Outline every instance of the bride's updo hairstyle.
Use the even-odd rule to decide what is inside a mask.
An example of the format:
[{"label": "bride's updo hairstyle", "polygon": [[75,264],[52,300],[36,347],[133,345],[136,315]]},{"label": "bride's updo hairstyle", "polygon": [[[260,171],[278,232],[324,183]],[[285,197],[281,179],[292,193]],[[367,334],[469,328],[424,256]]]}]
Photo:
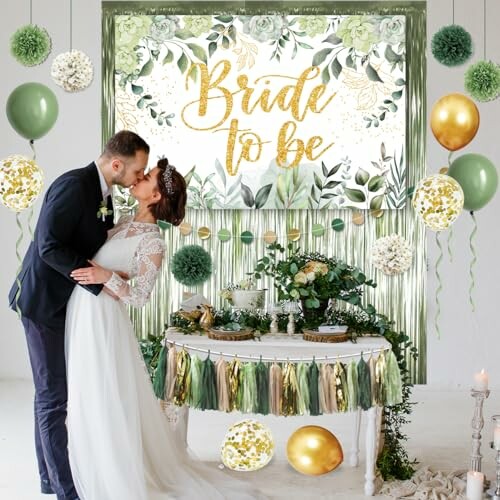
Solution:
[{"label": "bride's updo hairstyle", "polygon": [[151,212],[157,220],[163,220],[177,226],[181,223],[185,215],[185,208],[187,200],[187,186],[184,178],[173,166],[169,164],[168,159],[163,158],[158,161],[157,166],[160,170],[157,177],[157,184],[161,197],[158,203],[149,206]]}]

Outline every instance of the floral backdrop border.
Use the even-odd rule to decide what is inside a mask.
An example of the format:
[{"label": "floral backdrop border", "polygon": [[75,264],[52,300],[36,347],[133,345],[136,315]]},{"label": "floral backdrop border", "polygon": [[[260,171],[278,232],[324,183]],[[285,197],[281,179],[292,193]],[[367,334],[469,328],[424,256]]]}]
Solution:
[{"label": "floral backdrop border", "polygon": [[[302,235],[298,243],[303,250],[320,252],[335,256],[362,269],[379,284],[377,288],[367,290],[364,299],[396,322],[396,329],[404,330],[421,353],[416,361],[407,355],[412,381],[416,383],[426,383],[426,244],[424,227],[416,218],[411,205],[407,204],[403,210],[387,210],[382,218],[366,217],[363,225],[355,224],[346,210],[269,210],[262,213],[243,210],[188,210],[186,218],[196,229],[204,226],[211,228],[213,237],[200,241],[195,232],[183,237],[175,227],[164,232],[167,245],[166,263],[150,303],[142,310],[131,310],[131,315],[139,336],[160,333],[170,313],[178,309],[185,288],[172,279],[168,264],[173,254],[184,244],[200,243],[214,258],[214,271],[212,279],[196,291],[202,293],[216,305],[221,306],[218,292],[226,283],[237,281],[254,268],[255,263],[265,252],[265,241],[257,237],[252,245],[245,244],[239,237],[222,242],[214,236],[220,228],[228,228],[234,236],[249,229],[259,237],[271,228],[285,241],[289,228],[300,228]],[[425,92],[426,72],[426,5],[424,1],[408,2],[320,2],[310,5],[306,2],[178,2],[102,2],[102,140],[104,144],[114,132],[114,16],[126,14],[216,14],[232,13],[253,15],[275,13],[302,14],[384,14],[405,15],[407,20],[407,120],[406,142],[408,173],[407,186],[414,186],[426,173],[426,96]],[[375,268],[371,261],[372,248],[376,239],[396,232],[404,237],[415,250],[413,265],[406,273],[396,276],[386,276]],[[337,218],[346,219],[343,232],[328,231],[321,238],[312,234],[313,223],[329,227],[331,220]],[[269,290],[267,300],[275,300],[272,283],[264,282]]]}]

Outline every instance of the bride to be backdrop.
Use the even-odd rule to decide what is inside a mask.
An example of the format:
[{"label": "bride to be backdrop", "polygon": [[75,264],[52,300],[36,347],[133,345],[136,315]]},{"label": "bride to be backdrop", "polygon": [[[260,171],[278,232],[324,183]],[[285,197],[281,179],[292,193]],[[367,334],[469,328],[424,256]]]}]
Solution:
[{"label": "bride to be backdrop", "polygon": [[[243,278],[265,251],[264,232],[273,230],[283,245],[294,228],[301,248],[333,255],[361,268],[376,279],[378,288],[366,292],[366,300],[395,321],[398,327],[406,331],[421,354],[417,361],[410,361],[414,382],[425,382],[425,233],[406,200],[408,191],[425,173],[425,2],[357,2],[315,3],[314,8],[298,2],[143,2],[103,2],[103,142],[119,129],[132,129],[145,138],[151,146],[151,160],[164,155],[190,180],[187,221],[193,232],[183,236],[176,227],[166,231],[167,261],[180,246],[191,243],[202,244],[214,258],[214,276],[199,291],[220,306],[218,292],[226,283]],[[178,308],[184,288],[173,280],[166,266],[149,306],[132,313],[139,334],[159,333],[169,313]],[[371,248],[377,238],[395,232],[405,237],[415,249],[414,265],[404,275],[388,278],[371,265]],[[128,198],[122,192],[114,198],[117,208],[127,209]],[[330,229],[333,219],[343,220],[343,232]],[[269,302],[274,299],[271,282],[266,282]],[[354,214],[365,216],[363,225],[353,221]],[[253,234],[251,242],[240,237],[247,230]]]}]

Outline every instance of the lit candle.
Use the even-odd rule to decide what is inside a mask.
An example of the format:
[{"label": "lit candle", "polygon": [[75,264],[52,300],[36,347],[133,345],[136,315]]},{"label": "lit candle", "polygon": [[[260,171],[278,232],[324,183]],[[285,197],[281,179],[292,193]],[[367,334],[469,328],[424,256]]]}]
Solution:
[{"label": "lit candle", "polygon": [[488,375],[483,368],[480,373],[478,373],[474,374],[474,382],[473,389],[477,391],[487,391],[488,389]]},{"label": "lit candle", "polygon": [[494,429],[494,446],[495,450],[500,450],[500,426],[496,425]]},{"label": "lit candle", "polygon": [[481,500],[483,497],[483,490],[484,474],[480,472],[474,471],[468,471],[467,475],[467,479],[466,496],[468,500]]}]

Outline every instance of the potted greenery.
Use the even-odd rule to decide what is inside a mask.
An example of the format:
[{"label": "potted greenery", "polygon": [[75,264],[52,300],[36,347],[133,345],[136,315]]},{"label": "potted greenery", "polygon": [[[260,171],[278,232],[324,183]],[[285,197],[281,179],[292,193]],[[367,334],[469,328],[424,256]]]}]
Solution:
[{"label": "potted greenery", "polygon": [[230,283],[218,293],[236,308],[253,310],[251,309],[261,308],[264,306],[265,294],[265,290],[257,290],[255,281],[251,278],[241,280],[238,284]]},{"label": "potted greenery", "polygon": [[286,249],[277,242],[267,246],[268,254],[260,259],[252,274],[255,279],[260,279],[263,275],[272,276],[278,293],[278,301],[300,301],[306,324],[311,327],[316,327],[323,322],[325,310],[327,309],[330,299],[339,299],[354,305],[361,305],[362,285],[374,287],[377,285],[371,280],[367,280],[365,276],[360,269],[350,266],[335,258],[326,256],[316,252],[303,253],[299,248],[293,249],[293,243],[288,244],[288,256],[280,260],[276,257],[280,254],[284,254]]}]

